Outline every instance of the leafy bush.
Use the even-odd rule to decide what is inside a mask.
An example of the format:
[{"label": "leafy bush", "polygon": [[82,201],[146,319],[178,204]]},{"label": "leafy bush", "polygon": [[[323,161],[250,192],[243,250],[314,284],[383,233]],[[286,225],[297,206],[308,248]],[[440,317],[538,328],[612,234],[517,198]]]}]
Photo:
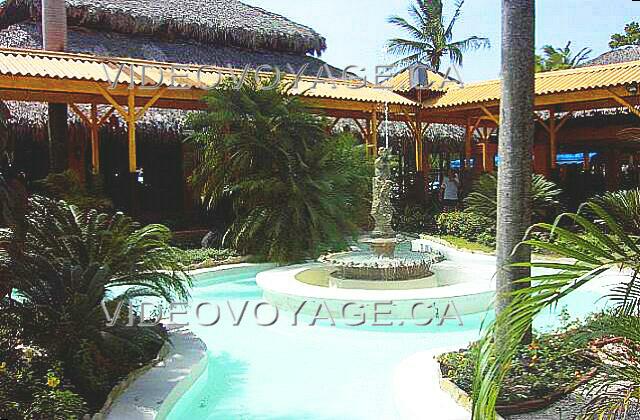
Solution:
[{"label": "leafy bush", "polygon": [[60,173],[54,173],[50,174],[43,180],[38,182],[36,186],[41,188],[43,194],[57,200],[62,200],[83,210],[95,209],[99,212],[113,212],[113,204],[109,198],[103,193],[101,183],[97,178],[92,180],[93,185],[89,188],[79,179],[76,173],[70,170]]},{"label": "leafy bush", "polygon": [[[497,177],[492,174],[484,174],[474,183],[472,191],[465,200],[468,211],[484,216],[495,224],[497,215]],[[548,180],[541,175],[535,174],[532,177],[532,213],[534,220],[540,220],[544,219],[548,212],[555,210],[559,207],[558,198],[562,191],[556,184]]]},{"label": "leafy bush", "polygon": [[420,205],[407,205],[395,215],[394,222],[394,229],[405,232],[418,233],[433,232],[437,225],[436,216],[441,209],[435,200],[433,200],[431,206],[427,207]]},{"label": "leafy bush", "polygon": [[437,216],[437,224],[439,233],[443,235],[450,235],[466,239],[474,242],[478,242],[488,246],[495,246],[495,228],[493,223],[487,218],[471,212],[465,211],[444,212]]},{"label": "leafy bush", "polygon": [[211,260],[216,261],[222,261],[232,257],[236,256],[236,253],[227,249],[221,249],[208,248],[204,249],[191,249],[187,250],[177,249],[175,250],[176,260],[180,265],[186,268]]},{"label": "leafy bush", "polygon": [[[146,296],[152,296],[171,300],[175,297],[186,298],[189,279],[175,260],[175,251],[168,244],[171,233],[166,227],[158,225],[140,226],[121,213],[113,215],[100,214],[93,210],[83,211],[66,203],[35,196],[30,199],[27,217],[27,232],[22,254],[11,263],[11,274],[16,298],[11,303],[11,312],[21,320],[24,335],[22,339],[44,349],[54,358],[61,361],[68,377],[92,406],[98,406],[117,380],[156,354],[166,337],[164,331],[154,328],[127,327],[122,322],[108,328],[101,303],[106,302],[112,314],[118,302]],[[128,288],[121,295],[113,296],[113,287]]]},{"label": "leafy bush", "polygon": [[[575,348],[576,337],[584,332],[585,325],[581,325],[578,329],[573,326],[565,331],[538,335],[530,345],[520,345],[511,364],[511,370],[505,379],[498,400],[498,404],[507,405],[546,397],[565,388],[575,384],[595,367],[595,363],[588,355],[586,343],[583,348]],[[459,387],[467,393],[472,394],[475,370],[479,351],[477,342],[468,349],[441,355],[438,359],[444,376],[450,379]]]},{"label": "leafy bush", "polygon": [[364,149],[349,135],[335,136],[328,134],[328,121],[311,114],[301,100],[281,90],[260,89],[251,78],[239,91],[235,86],[228,85],[211,92],[205,99],[209,112],[190,115],[189,123],[195,133],[192,139],[202,151],[202,158],[194,171],[192,182],[196,191],[202,196],[207,207],[213,208],[227,200],[231,200],[236,217],[225,235],[225,245],[245,254],[259,255],[276,262],[289,262],[316,256],[324,244],[338,243],[346,235],[355,234],[359,225],[368,223],[370,178],[372,171],[371,162],[365,158]]}]

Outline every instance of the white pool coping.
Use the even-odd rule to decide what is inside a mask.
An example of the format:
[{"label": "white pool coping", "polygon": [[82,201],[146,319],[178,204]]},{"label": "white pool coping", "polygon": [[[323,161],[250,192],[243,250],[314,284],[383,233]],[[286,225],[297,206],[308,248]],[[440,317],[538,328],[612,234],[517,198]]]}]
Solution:
[{"label": "white pool coping", "polygon": [[188,329],[184,328],[170,332],[172,349],[165,359],[157,364],[132,383],[130,387],[117,398],[104,418],[108,420],[150,420],[159,418],[164,404],[172,397],[177,399],[181,395],[175,395],[174,391],[180,389],[187,390],[206,366],[206,345]]},{"label": "white pool coping", "polygon": [[[164,419],[179,399],[193,384],[204,371],[207,365],[207,349],[204,343],[186,327],[170,331],[171,350],[165,358],[135,380],[111,405],[105,415],[93,417],[97,419],[116,420],[141,420]],[[194,286],[198,285],[198,276],[217,272],[222,275],[224,271],[230,270],[253,269],[261,267],[270,268],[274,264],[262,264],[240,263],[190,271],[189,274],[194,277]]]}]

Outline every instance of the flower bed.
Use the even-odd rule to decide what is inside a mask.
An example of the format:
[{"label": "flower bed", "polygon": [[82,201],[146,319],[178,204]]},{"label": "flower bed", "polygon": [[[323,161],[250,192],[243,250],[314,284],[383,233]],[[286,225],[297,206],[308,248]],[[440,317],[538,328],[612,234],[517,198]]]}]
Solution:
[{"label": "flower bed", "polygon": [[[497,411],[504,415],[508,415],[534,411],[548,406],[572,392],[595,375],[596,367],[592,351],[586,346],[576,347],[576,337],[580,330],[573,329],[563,332],[537,336],[533,343],[521,347],[513,361],[511,370],[505,379],[498,400]],[[478,348],[474,345],[467,349],[441,355],[439,360],[443,377],[450,380],[467,394],[471,394]]]}]

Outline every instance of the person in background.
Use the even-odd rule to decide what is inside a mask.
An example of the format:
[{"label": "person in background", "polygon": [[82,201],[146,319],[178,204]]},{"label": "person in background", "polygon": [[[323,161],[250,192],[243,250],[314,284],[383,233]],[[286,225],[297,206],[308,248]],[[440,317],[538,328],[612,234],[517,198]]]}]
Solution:
[{"label": "person in background", "polygon": [[442,185],[443,195],[443,203],[446,209],[453,209],[457,208],[459,203],[459,199],[460,181],[458,175],[449,168],[446,174],[443,179]]}]

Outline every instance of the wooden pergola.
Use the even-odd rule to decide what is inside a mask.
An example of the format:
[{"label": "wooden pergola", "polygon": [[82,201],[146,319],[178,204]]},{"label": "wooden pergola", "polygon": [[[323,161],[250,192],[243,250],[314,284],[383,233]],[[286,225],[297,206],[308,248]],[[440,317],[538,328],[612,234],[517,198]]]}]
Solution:
[{"label": "wooden pergola", "polygon": [[[242,77],[258,77],[268,82],[274,75],[265,73],[243,75],[242,71],[233,69],[136,60],[22,49],[0,49],[0,100],[9,100],[35,102],[67,103],[89,129],[91,134],[92,171],[98,174],[100,166],[98,129],[115,113],[127,123],[129,172],[133,174],[137,172],[136,141],[136,124],[150,108],[190,110],[201,110],[206,108],[203,98],[210,90],[225,80],[238,80]],[[366,86],[362,87],[360,82],[301,77],[297,80],[286,74],[281,82],[290,85],[289,94],[301,97],[312,112],[333,118],[333,127],[343,118],[353,119],[362,132],[368,154],[376,156],[379,127],[386,113],[390,121],[406,121],[415,135],[416,150],[420,152],[420,161],[423,163],[419,104],[390,90]],[[98,105],[110,106],[107,111],[100,115]],[[87,104],[88,112],[83,110]]]},{"label": "wooden pergola", "polygon": [[[585,67],[537,74],[535,92],[535,111],[532,117],[544,130],[548,137],[548,150],[535,150],[540,158],[536,164],[536,171],[547,174],[556,167],[559,142],[562,129],[575,113],[585,111],[616,109],[623,109],[640,118],[640,61],[617,64]],[[441,94],[428,95],[422,103],[424,108],[420,111],[431,121],[463,125],[466,129],[465,148],[465,157],[468,162],[472,158],[474,146],[473,141],[475,135],[479,140],[477,146],[480,150],[481,169],[493,171],[493,161],[487,157],[487,150],[493,146],[489,140],[499,126],[501,89],[499,80],[449,87]],[[415,97],[414,91],[410,97]]]},{"label": "wooden pergola", "polygon": [[[79,54],[45,52],[40,50],[0,49],[0,99],[35,102],[67,103],[91,131],[92,169],[96,174],[100,167],[98,129],[114,114],[118,114],[128,125],[128,170],[134,174],[137,169],[135,125],[150,108],[197,110],[206,108],[202,98],[223,80],[239,80],[244,72],[234,69],[156,62],[124,58],[120,59]],[[289,94],[301,97],[313,112],[333,118],[333,126],[342,118],[353,119],[362,133],[368,154],[376,156],[379,126],[384,119],[405,123],[414,140],[417,171],[427,173],[429,169],[428,151],[423,140],[425,131],[433,122],[466,126],[465,159],[469,164],[474,152],[474,135],[479,138],[481,169],[491,171],[493,164],[486,153],[491,146],[489,139],[499,125],[500,80],[458,86],[450,83],[444,88],[422,90],[411,87],[397,90],[368,85],[362,86],[362,82],[302,77],[297,80],[286,74],[281,81],[290,85]],[[639,103],[640,61],[543,73],[536,75],[535,112],[532,116],[548,134],[549,144],[544,160],[545,167],[555,168],[559,134],[574,112],[587,110],[623,108],[640,117]],[[270,81],[274,74],[260,73],[251,76]],[[98,105],[107,105],[109,109],[100,116]]]}]

